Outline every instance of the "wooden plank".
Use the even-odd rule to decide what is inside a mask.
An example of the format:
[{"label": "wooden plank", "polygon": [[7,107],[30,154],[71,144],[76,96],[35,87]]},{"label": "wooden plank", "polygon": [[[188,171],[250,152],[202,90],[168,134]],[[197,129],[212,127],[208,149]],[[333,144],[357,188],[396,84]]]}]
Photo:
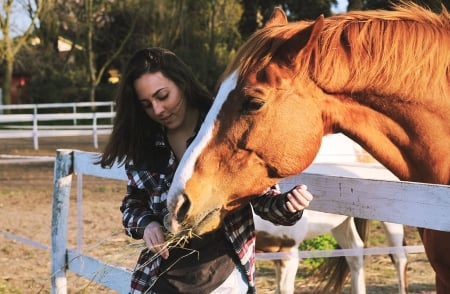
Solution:
[{"label": "wooden plank", "polygon": [[[302,182],[308,185],[310,191],[314,194],[315,198],[309,209],[320,211],[397,223],[413,226],[420,226],[433,229],[450,231],[450,218],[447,217],[450,210],[450,186],[421,183],[401,182],[390,172],[378,164],[371,165],[365,164],[320,164],[314,164],[302,174],[280,181],[281,190],[285,191]],[[98,165],[92,165],[99,153],[75,151],[75,172],[120,180],[126,180],[124,168],[116,165],[111,169],[103,169]],[[346,176],[335,176],[338,174]],[[375,179],[366,179],[370,177]],[[388,179],[388,181],[379,179]]]},{"label": "wooden plank", "polygon": [[32,114],[3,114],[1,115],[0,116],[0,123],[21,122],[33,122],[34,115]]},{"label": "wooden plank", "polygon": [[[61,137],[78,136],[82,136],[93,135],[93,129],[69,129],[63,130],[57,129],[59,130],[38,130],[36,137]],[[30,130],[0,130],[0,139],[13,138],[30,138],[35,137],[34,131]],[[97,135],[109,135],[112,130],[110,129],[106,129],[102,128],[97,130]]]},{"label": "wooden plank", "polygon": [[[94,116],[98,119],[103,118],[114,118],[116,112],[98,112],[96,113],[63,113],[41,114],[36,114],[37,121],[50,121],[59,120],[61,121],[77,119],[78,120],[86,119],[93,120]],[[34,114],[4,114],[0,116],[0,123],[23,122],[33,122],[34,118]]]},{"label": "wooden plank", "polygon": [[[37,135],[39,137],[54,137],[75,136],[82,136],[93,135],[93,131],[92,129],[88,130],[78,129],[80,130],[72,129],[70,130],[38,130]],[[110,129],[99,129],[96,131],[98,136],[99,135],[108,135],[110,134],[112,130]]]},{"label": "wooden plank", "polygon": [[96,117],[97,119],[100,118],[112,118],[116,115],[115,114],[114,112],[100,112],[96,113],[64,113],[42,114],[37,114],[37,120],[40,121],[66,120],[71,120],[75,119],[79,120],[84,119],[89,119],[91,120]]},{"label": "wooden plank", "polygon": [[[68,130],[72,129],[77,130],[77,129],[88,130],[92,130],[93,127],[92,124],[87,124],[85,125],[39,125],[39,130]],[[31,125],[8,125],[4,127],[3,131],[24,130],[30,130],[34,127]],[[96,129],[112,129],[114,125],[108,124],[98,124]]]},{"label": "wooden plank", "polygon": [[12,138],[32,138],[33,136],[33,131],[31,130],[0,130],[0,137],[1,139]]},{"label": "wooden plank", "polygon": [[450,220],[448,216],[450,209],[450,186],[407,182],[363,179],[303,173],[303,174],[283,180],[280,186],[286,190],[299,183],[304,183],[308,185],[309,189],[315,197],[311,204],[309,209],[325,212],[334,213],[369,219],[385,221],[407,225],[446,231],[450,231]]},{"label": "wooden plank", "polygon": [[120,293],[128,293],[130,285],[132,271],[125,268],[112,265],[102,262],[102,261],[70,249],[68,249],[68,269],[73,272],[79,275],[87,278],[93,282],[107,287]]},{"label": "wooden plank", "polygon": [[83,107],[104,106],[114,106],[116,102],[112,101],[101,101],[99,102],[81,102],[59,103],[52,103],[30,104],[20,104],[4,105],[0,105],[0,110],[3,109],[8,109],[12,110],[17,109],[33,109],[38,108],[36,109],[55,108],[71,108],[75,106],[77,108]]},{"label": "wooden plank", "polygon": [[125,170],[123,165],[121,166],[116,162],[111,169],[104,169],[99,165],[94,163],[99,160],[100,153],[92,152],[86,152],[74,150],[74,172],[77,173],[94,176],[119,180],[127,180]]}]

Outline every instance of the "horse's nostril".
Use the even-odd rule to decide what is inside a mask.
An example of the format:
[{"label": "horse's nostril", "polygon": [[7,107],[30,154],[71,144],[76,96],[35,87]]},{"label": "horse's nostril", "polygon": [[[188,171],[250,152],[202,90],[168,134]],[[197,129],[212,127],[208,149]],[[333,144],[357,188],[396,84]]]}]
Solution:
[{"label": "horse's nostril", "polygon": [[182,199],[181,201],[180,199],[181,204],[176,215],[176,218],[179,223],[183,222],[187,215],[187,213],[190,208],[191,203],[189,199],[186,194],[183,194]]}]

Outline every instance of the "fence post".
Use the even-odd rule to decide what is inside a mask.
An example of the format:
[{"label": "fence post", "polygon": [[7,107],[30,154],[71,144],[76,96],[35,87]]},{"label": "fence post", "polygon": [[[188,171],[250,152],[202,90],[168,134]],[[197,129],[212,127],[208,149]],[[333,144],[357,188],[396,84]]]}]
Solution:
[{"label": "fence post", "polygon": [[[113,113],[114,111],[114,104],[115,106],[114,102],[111,102],[110,105],[110,112]],[[113,121],[113,117],[110,118],[110,122],[112,125]]]},{"label": "fence post", "polygon": [[0,114],[3,114],[3,107],[2,108],[1,106],[3,106],[3,100],[2,88],[0,88],[0,109]]},{"label": "fence post", "polygon": [[67,279],[66,275],[67,263],[67,229],[69,208],[70,188],[71,190],[73,167],[73,150],[67,150],[59,149],[56,153],[56,158],[54,168],[53,195],[51,233],[51,280],[52,294],[67,294]]},{"label": "fence post", "polygon": [[33,115],[33,129],[32,134],[33,136],[34,150],[38,150],[39,149],[38,138],[38,126],[37,111],[35,111],[35,113]]},{"label": "fence post", "polygon": [[[75,103],[74,102],[72,106],[73,110],[73,114],[76,114],[77,112],[77,108]],[[75,117],[73,120],[73,124],[76,125],[77,125],[77,120]]]},{"label": "fence post", "polygon": [[93,114],[93,124],[92,128],[93,132],[93,140],[94,146],[97,150],[98,146],[98,140],[97,123],[97,115],[95,111]]}]

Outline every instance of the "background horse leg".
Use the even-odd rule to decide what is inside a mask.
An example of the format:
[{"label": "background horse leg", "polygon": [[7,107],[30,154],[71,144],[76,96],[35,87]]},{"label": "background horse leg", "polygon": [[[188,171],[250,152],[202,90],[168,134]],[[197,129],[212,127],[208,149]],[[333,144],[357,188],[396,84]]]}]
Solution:
[{"label": "background horse leg", "polygon": [[298,243],[296,246],[291,248],[293,249],[289,251],[293,253],[293,257],[281,260],[275,260],[276,279],[277,287],[275,293],[278,294],[294,294],[296,273],[297,273],[299,263],[298,252]]},{"label": "background horse leg", "polygon": [[[276,285],[275,294],[280,294],[281,292],[281,291],[282,269],[283,265],[282,264],[282,260],[273,260],[273,262],[275,269],[275,283]],[[294,292],[290,293],[288,294],[294,294],[292,293]]]},{"label": "background horse leg", "polygon": [[[364,243],[361,239],[357,231],[354,221],[354,217],[348,217],[345,221],[338,226],[332,230],[332,234],[341,248],[347,249],[351,248],[358,249],[363,249]],[[365,294],[366,292],[364,269],[364,259],[362,254],[358,256],[349,256],[345,257],[346,260],[350,269],[351,275],[352,293],[357,294]]]},{"label": "background horse leg", "polygon": [[[396,268],[398,278],[399,294],[404,294],[408,293],[407,270],[407,254],[403,251],[397,252],[399,253],[390,254],[391,259],[393,262]],[[386,222],[381,222],[384,228],[387,238],[389,246],[396,247],[400,247],[405,245],[404,234],[404,229],[403,225],[399,224],[392,223]]]},{"label": "background horse leg", "polygon": [[269,221],[263,219],[257,215],[254,215],[254,219],[256,232],[256,252],[292,252],[292,258],[281,260],[274,260],[276,279],[275,281],[276,287],[275,293],[286,294],[293,294],[295,289],[295,279],[299,263],[298,250],[298,246],[304,239],[309,230],[309,218],[310,211],[305,210],[302,218],[293,226],[282,226],[276,225]]}]

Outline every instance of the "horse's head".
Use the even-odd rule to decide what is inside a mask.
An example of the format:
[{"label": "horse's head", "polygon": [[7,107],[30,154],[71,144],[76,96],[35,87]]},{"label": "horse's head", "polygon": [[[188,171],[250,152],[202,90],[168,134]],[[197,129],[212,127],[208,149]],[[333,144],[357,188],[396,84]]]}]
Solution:
[{"label": "horse's head", "polygon": [[[203,124],[197,137],[186,152],[175,175],[168,197],[168,203],[171,216],[171,231],[176,232],[186,228],[191,228],[199,235],[218,228],[228,213],[248,203],[251,198],[259,195],[282,178],[298,173],[309,165],[318,151],[324,130],[320,111],[313,99],[301,99],[314,96],[314,88],[306,73],[299,73],[299,63],[309,62],[302,54],[298,54],[298,50],[311,50],[315,43],[315,30],[321,29],[321,19],[313,23],[305,23],[305,31],[293,37],[284,35],[268,37],[271,29],[276,30],[288,25],[283,11],[277,11],[260,34],[254,35],[241,49],[220,87],[214,103]],[[299,79],[306,79],[303,86]]]}]

